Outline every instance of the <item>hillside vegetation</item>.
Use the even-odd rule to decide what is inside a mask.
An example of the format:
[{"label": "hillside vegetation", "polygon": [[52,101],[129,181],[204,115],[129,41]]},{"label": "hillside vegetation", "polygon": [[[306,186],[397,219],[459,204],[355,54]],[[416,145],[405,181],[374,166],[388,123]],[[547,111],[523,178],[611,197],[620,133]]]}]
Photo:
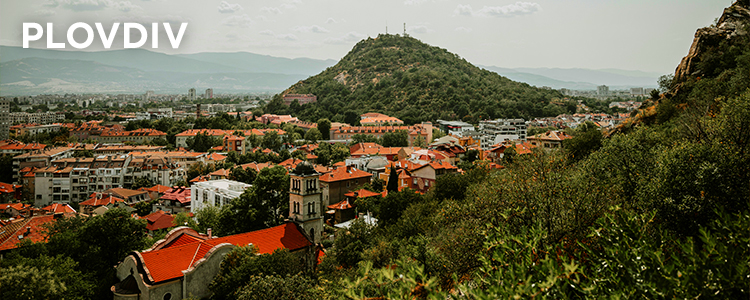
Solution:
[{"label": "hillside vegetation", "polygon": [[[384,113],[401,119],[409,124],[440,119],[458,119],[472,122],[492,118],[551,116],[575,110],[575,103],[561,103],[562,95],[557,91],[540,89],[521,83],[512,81],[495,73],[477,67],[447,50],[428,45],[412,37],[382,34],[375,38],[369,38],[360,42],[335,65],[316,75],[297,83],[273,99],[266,108],[267,113],[291,113],[305,120],[315,121],[321,118],[328,118],[334,121],[355,123],[359,114],[372,111]],[[318,98],[318,103],[287,107],[282,104],[282,94],[315,94]]]}]

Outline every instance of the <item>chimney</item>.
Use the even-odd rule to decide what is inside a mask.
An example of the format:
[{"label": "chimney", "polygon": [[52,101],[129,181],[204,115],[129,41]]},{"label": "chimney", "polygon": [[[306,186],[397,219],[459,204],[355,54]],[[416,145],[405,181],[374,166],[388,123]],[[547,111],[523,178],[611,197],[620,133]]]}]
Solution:
[{"label": "chimney", "polygon": [[212,238],[212,228],[208,228],[207,231],[208,238]]}]

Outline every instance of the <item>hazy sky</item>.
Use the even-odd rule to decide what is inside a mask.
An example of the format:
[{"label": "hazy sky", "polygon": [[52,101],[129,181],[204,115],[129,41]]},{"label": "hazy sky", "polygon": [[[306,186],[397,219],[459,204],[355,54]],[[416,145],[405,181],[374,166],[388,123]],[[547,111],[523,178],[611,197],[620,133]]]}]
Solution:
[{"label": "hazy sky", "polygon": [[[67,28],[74,22],[102,23],[107,30],[114,22],[172,22],[174,29],[180,21],[189,23],[180,49],[171,49],[164,33],[160,31],[160,48],[155,50],[168,53],[223,52],[243,51],[291,58],[302,57],[337,60],[346,54],[358,40],[384,33],[387,25],[389,33],[401,33],[405,22],[409,34],[429,44],[444,48],[475,64],[509,67],[610,68],[647,71],[662,74],[671,73],[688,50],[696,29],[710,25],[732,1],[728,0],[539,0],[519,1],[431,0],[295,0],[273,1],[206,0],[0,0],[0,44],[21,46],[22,22],[53,23],[55,42],[65,42]],[[103,49],[98,34],[89,50]],[[42,48],[46,46],[46,32],[42,41],[31,43],[32,47]],[[122,45],[122,24],[114,47]],[[75,32],[81,43],[85,38],[82,29]]]}]

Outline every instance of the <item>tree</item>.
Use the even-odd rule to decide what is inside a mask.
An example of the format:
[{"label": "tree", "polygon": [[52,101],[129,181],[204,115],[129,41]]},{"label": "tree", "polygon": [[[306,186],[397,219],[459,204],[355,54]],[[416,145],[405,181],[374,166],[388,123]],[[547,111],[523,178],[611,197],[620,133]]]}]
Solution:
[{"label": "tree", "polygon": [[254,169],[250,168],[246,169],[240,166],[232,168],[229,175],[229,179],[250,184],[251,184],[256,180],[257,173]]},{"label": "tree", "polygon": [[197,224],[194,219],[184,212],[182,212],[175,215],[173,222],[174,226],[186,226],[197,230]]},{"label": "tree", "polygon": [[395,165],[394,165],[390,167],[390,172],[387,184],[386,189],[389,193],[398,191],[399,182],[398,181],[398,173],[397,173]]},{"label": "tree", "polygon": [[331,123],[329,119],[325,118],[317,120],[317,127],[320,132],[322,135],[322,140],[328,140],[330,139],[330,135]]},{"label": "tree", "polygon": [[267,131],[263,137],[262,142],[262,146],[266,148],[270,149],[274,151],[279,151],[282,145],[282,142],[278,135],[279,134],[275,131]]},{"label": "tree", "polygon": [[61,255],[51,257],[46,255],[30,258],[24,257],[14,253],[5,258],[0,266],[0,298],[7,299],[92,299],[94,287],[92,278],[78,270],[78,263],[69,257]]},{"label": "tree", "polygon": [[4,172],[0,172],[0,182],[6,183],[10,183],[13,182],[13,172],[8,171],[13,169],[13,156],[11,155],[0,155],[0,169],[3,170],[7,170]]},{"label": "tree", "polygon": [[152,180],[150,177],[144,177],[146,176],[142,177],[136,177],[133,182],[133,185],[129,188],[135,190],[136,190],[142,187],[150,188],[156,185]]},{"label": "tree", "polygon": [[563,141],[563,147],[565,151],[573,161],[577,161],[587,156],[591,153],[599,149],[602,145],[602,136],[601,132],[595,124],[590,121],[586,121],[585,123],[579,124],[574,133],[573,138]]},{"label": "tree", "polygon": [[311,128],[306,132],[305,136],[305,140],[306,140],[311,143],[315,143],[320,140],[322,139],[322,135],[320,131],[316,128]]},{"label": "tree", "polygon": [[198,133],[193,137],[189,137],[186,141],[186,143],[191,150],[198,152],[205,152],[213,147],[218,146],[222,144],[222,142],[219,138],[212,136],[207,133],[206,134],[202,133]]},{"label": "tree", "polygon": [[280,224],[288,212],[288,193],[290,180],[285,168],[281,166],[274,166],[276,167],[262,169],[256,178],[252,186],[246,190],[240,197],[233,200],[230,204],[223,206],[219,215],[218,233],[222,235],[227,235],[251,231],[266,228]]},{"label": "tree", "polygon": [[258,255],[258,248],[251,245],[248,246],[238,247],[226,254],[221,264],[219,272],[209,286],[209,289],[214,292],[214,298],[220,299],[235,298],[239,293],[241,288],[247,284],[248,278],[265,275],[276,276],[285,276],[298,274],[305,271],[304,263],[300,257],[294,254],[290,253],[288,249],[279,248],[270,254],[264,254]]},{"label": "tree", "polygon": [[250,276],[245,283],[236,293],[238,300],[264,300],[269,299],[288,300],[310,300],[323,299],[325,294],[318,288],[317,281],[309,277],[299,274],[282,276],[276,275],[264,275]]},{"label": "tree", "polygon": [[405,147],[409,146],[408,133],[404,130],[399,130],[395,132],[388,132],[383,135],[381,139],[381,145],[385,147]]}]

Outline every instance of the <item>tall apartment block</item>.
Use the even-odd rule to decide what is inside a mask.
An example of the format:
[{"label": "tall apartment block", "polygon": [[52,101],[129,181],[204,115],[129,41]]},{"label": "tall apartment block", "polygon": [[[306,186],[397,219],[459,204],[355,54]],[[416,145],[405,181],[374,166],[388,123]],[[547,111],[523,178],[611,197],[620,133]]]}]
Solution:
[{"label": "tall apartment block", "polygon": [[4,98],[0,98],[0,140],[4,140],[9,138],[10,118],[10,105],[8,100],[7,102]]},{"label": "tall apartment block", "polygon": [[525,141],[527,136],[527,126],[524,119],[497,119],[495,120],[484,120],[479,122],[479,130],[483,135],[481,139],[481,145],[482,149],[488,150],[491,146],[502,142],[506,140],[516,140]]}]

